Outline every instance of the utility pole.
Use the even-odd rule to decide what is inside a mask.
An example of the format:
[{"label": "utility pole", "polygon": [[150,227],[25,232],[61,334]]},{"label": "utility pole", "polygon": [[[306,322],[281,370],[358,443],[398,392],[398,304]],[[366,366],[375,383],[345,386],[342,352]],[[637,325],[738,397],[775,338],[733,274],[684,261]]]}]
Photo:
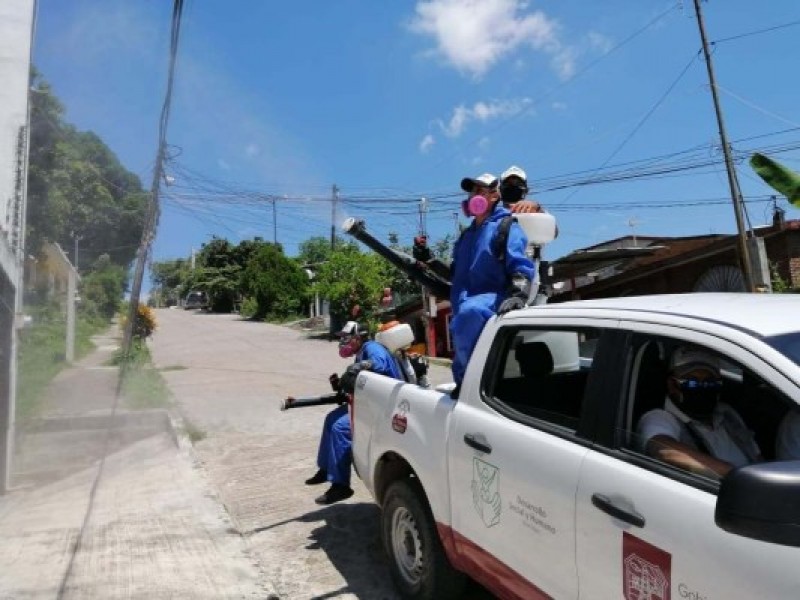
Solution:
[{"label": "utility pole", "polygon": [[74,266],[77,273],[79,270],[79,241],[83,238],[73,231],[72,234],[74,241],[74,251],[73,256]]},{"label": "utility pole", "polygon": [[336,207],[338,199],[338,194],[339,190],[335,183],[332,187],[332,213],[331,236],[331,250],[335,250],[336,230]]},{"label": "utility pole", "polygon": [[273,241],[277,246],[277,222],[276,201],[276,197],[273,196],[271,199],[272,204],[273,220]]},{"label": "utility pole", "polygon": [[694,0],[694,3],[712,95],[726,167],[729,186],[735,214],[738,236],[738,246],[741,264],[746,287],[748,292],[755,292],[753,273],[747,242],[747,236],[744,225],[741,193],[726,133],[718,96],[716,82],[699,0]]}]

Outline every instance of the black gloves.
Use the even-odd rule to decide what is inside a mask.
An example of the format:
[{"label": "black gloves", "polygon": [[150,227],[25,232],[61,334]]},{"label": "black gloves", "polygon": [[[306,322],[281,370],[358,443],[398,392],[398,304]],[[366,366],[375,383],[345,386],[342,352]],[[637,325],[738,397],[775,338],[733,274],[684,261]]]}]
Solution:
[{"label": "black gloves", "polygon": [[329,376],[329,382],[334,392],[338,392],[340,388],[340,378],[338,374],[334,373]]},{"label": "black gloves", "polygon": [[423,377],[427,374],[429,366],[428,363],[427,358],[424,356],[416,354],[417,355],[409,356],[409,361],[416,377],[419,379]]},{"label": "black gloves", "polygon": [[339,390],[346,393],[354,394],[355,384],[358,374],[362,370],[370,370],[373,365],[371,361],[365,360],[353,364],[349,366],[339,380]]},{"label": "black gloves", "polygon": [[527,277],[520,273],[515,273],[511,278],[511,284],[508,291],[508,296],[500,305],[497,311],[498,315],[502,315],[512,310],[520,309],[525,307],[528,297],[530,289],[530,281]]},{"label": "black gloves", "polygon": [[422,262],[427,262],[432,259],[432,254],[427,244],[427,236],[421,235],[415,237],[412,251],[412,255],[415,260]]}]

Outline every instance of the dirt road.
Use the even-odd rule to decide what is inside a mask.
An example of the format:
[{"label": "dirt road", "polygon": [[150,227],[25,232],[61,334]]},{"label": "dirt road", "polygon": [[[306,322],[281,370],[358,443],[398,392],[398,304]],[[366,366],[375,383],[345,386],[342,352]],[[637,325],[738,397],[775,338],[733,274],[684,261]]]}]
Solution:
[{"label": "dirt road", "polygon": [[[196,452],[239,532],[245,537],[257,567],[283,599],[342,597],[367,599],[396,598],[378,535],[378,510],[356,476],[352,479],[356,494],[346,502],[321,508],[312,501],[325,487],[306,487],[302,481],[315,472],[316,451],[321,424],[329,406],[278,412],[279,401],[286,396],[328,393],[327,375],[343,371],[349,362],[338,357],[336,344],[286,327],[241,321],[235,316],[161,309],[156,315],[160,326],[152,341],[153,360],[161,370],[194,437],[206,436],[194,444]],[[436,383],[450,380],[448,369],[433,366],[430,379]]]}]

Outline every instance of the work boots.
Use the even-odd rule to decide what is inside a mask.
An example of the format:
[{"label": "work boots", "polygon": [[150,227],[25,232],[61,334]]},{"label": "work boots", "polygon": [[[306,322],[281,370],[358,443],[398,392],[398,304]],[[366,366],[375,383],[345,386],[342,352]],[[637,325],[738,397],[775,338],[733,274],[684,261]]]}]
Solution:
[{"label": "work boots", "polygon": [[323,469],[319,469],[315,475],[305,481],[305,485],[315,485],[327,482],[327,472]]},{"label": "work boots", "polygon": [[315,499],[316,504],[327,505],[347,499],[353,495],[354,491],[348,486],[336,483],[333,483],[329,489],[322,495]]}]

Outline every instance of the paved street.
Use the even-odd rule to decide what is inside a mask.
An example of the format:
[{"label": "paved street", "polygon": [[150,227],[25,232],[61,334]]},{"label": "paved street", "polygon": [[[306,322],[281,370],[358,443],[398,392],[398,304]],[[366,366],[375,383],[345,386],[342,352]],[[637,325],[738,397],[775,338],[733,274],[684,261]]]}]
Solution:
[{"label": "paved street", "polygon": [[[341,597],[369,599],[396,598],[378,535],[378,510],[356,476],[352,481],[356,493],[350,500],[328,507],[317,506],[312,499],[324,490],[324,486],[309,488],[302,481],[314,473],[317,442],[322,421],[329,407],[317,407],[280,412],[277,405],[285,397],[328,393],[327,375],[343,371],[349,362],[338,357],[335,343],[286,327],[243,321],[232,315],[216,315],[178,310],[157,311],[159,326],[151,345],[154,362],[161,368],[189,430],[205,437],[195,443],[195,452],[228,511],[235,527],[244,537],[268,587],[284,599]],[[450,381],[448,368],[432,367],[433,383]]]}]

